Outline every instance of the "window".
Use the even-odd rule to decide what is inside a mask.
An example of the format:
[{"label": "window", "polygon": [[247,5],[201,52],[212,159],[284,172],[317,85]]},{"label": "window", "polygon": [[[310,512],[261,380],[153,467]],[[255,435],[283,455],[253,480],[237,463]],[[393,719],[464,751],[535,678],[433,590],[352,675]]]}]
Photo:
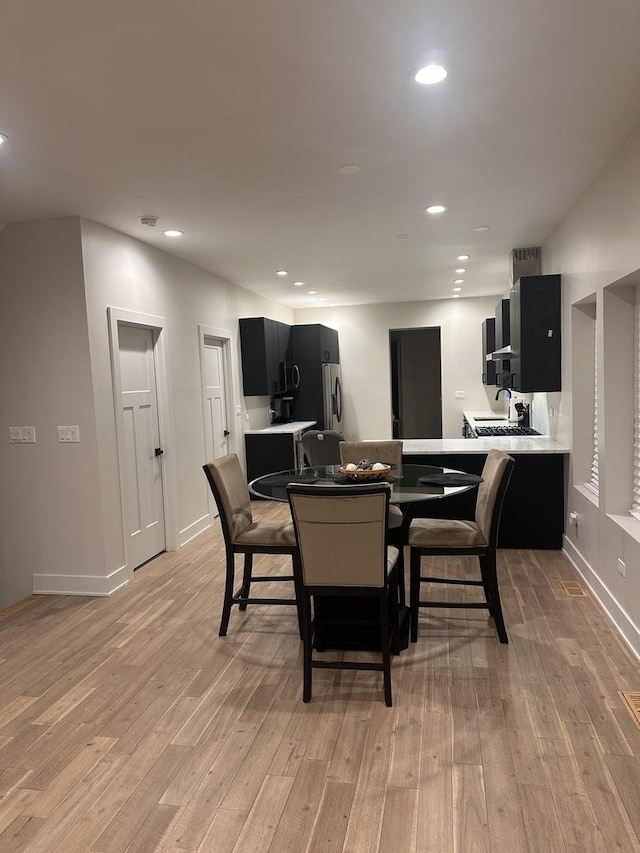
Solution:
[{"label": "window", "polygon": [[640,285],[636,285],[635,289],[634,344],[634,422],[633,445],[633,473],[631,514],[640,520]]},{"label": "window", "polygon": [[592,436],[592,446],[591,463],[589,471],[589,478],[585,485],[597,498],[599,494],[599,468],[598,445],[598,360],[597,337],[596,325],[594,322],[593,329],[593,389]]}]

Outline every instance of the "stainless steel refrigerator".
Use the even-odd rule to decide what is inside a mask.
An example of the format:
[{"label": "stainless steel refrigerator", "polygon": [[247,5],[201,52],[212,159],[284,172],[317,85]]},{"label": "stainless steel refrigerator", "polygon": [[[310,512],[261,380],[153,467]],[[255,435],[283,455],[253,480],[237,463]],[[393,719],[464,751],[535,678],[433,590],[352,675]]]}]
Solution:
[{"label": "stainless steel refrigerator", "polygon": [[343,432],[343,412],[341,378],[341,371],[340,364],[330,363],[323,363],[322,368],[323,397],[324,429],[333,430],[339,432]]}]

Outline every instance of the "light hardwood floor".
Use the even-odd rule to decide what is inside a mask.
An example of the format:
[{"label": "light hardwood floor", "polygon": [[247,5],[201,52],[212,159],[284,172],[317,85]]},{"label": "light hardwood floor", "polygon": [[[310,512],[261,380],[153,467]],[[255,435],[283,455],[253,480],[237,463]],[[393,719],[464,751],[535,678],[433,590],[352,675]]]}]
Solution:
[{"label": "light hardwood floor", "polygon": [[[217,638],[222,589],[223,547],[217,526],[177,553],[163,555],[137,572],[132,584],[108,599],[36,596],[0,614],[0,851],[91,853],[204,851],[214,853],[472,853],[526,853],[640,851],[640,735],[617,692],[640,689],[640,669],[592,598],[566,598],[558,583],[576,576],[561,552],[501,551],[500,574],[510,646],[499,645],[492,626],[482,611],[421,611],[419,643],[393,660],[394,708],[384,707],[379,673],[315,671],[313,703],[302,704],[301,649],[292,608],[250,607],[244,614],[233,608],[228,638]],[[257,561],[260,569],[289,572],[286,558],[266,556]],[[285,511],[282,505],[259,504],[257,514],[270,518]],[[445,570],[461,575],[474,564],[451,558]]]}]

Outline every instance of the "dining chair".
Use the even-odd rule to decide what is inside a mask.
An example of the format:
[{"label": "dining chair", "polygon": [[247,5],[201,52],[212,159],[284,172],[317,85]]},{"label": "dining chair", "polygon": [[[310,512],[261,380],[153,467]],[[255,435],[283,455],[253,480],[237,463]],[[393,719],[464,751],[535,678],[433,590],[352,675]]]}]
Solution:
[{"label": "dining chair", "polygon": [[[408,543],[410,550],[410,587],[411,641],[417,642],[419,608],[477,608],[488,609],[494,620],[500,643],[509,643],[501,606],[496,564],[497,538],[502,507],[515,460],[505,452],[492,449],[488,453],[482,472],[483,479],[478,488],[475,511],[475,520],[426,519],[413,519],[408,532]],[[474,555],[479,557],[480,579],[467,580],[425,576],[421,576],[421,557],[426,556]],[[485,602],[454,602],[427,600],[420,600],[420,587],[421,583],[436,583],[483,586]]]},{"label": "dining chair", "polygon": [[305,455],[310,466],[324,466],[340,464],[339,443],[343,441],[343,437],[341,433],[331,430],[307,430],[302,437],[302,444]]},{"label": "dining chair", "polygon": [[[297,605],[296,599],[250,597],[251,583],[269,583],[295,580],[293,575],[282,576],[278,575],[256,576],[252,574],[254,554],[282,554],[294,556],[297,549],[293,522],[253,521],[250,497],[238,456],[231,453],[206,464],[203,468],[218,508],[225,545],[226,559],[226,574],[223,605],[219,636],[226,636],[232,605],[238,605],[240,610],[245,611],[248,604],[281,605]],[[235,577],[235,554],[244,554],[243,578],[240,588],[234,593]]]},{"label": "dining chair", "polygon": [[[403,447],[403,440],[387,440],[343,441],[339,444],[340,458],[340,464],[343,466],[349,463],[356,464],[364,458],[368,459],[372,462],[383,462],[394,466],[389,474],[390,478],[403,476],[403,463],[402,459]],[[389,532],[390,542],[400,550],[400,559],[398,570],[400,601],[403,605],[405,601],[404,562],[404,546],[406,542],[406,532],[405,515],[399,506],[391,504],[389,508],[389,519],[390,527]]]},{"label": "dining chair", "polygon": [[[385,483],[348,486],[315,486],[290,484],[287,489],[299,550],[294,562],[301,616],[303,647],[303,702],[310,702],[312,693],[312,671],[316,668],[352,669],[382,671],[385,705],[392,706],[391,669],[391,651],[397,624],[397,588],[396,563],[399,550],[387,544],[387,522],[390,487]],[[324,597],[375,597],[379,600],[378,617],[375,622],[380,628],[382,662],[337,660],[327,661],[314,658],[313,649],[318,627],[318,605]]]}]

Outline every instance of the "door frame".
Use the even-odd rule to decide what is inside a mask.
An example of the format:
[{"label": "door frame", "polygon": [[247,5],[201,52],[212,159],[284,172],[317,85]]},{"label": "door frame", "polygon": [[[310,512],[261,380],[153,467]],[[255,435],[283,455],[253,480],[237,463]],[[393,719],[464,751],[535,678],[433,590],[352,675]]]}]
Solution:
[{"label": "door frame", "polygon": [[163,510],[165,529],[165,546],[167,551],[177,551],[178,533],[175,499],[176,491],[175,469],[173,459],[174,444],[171,426],[170,401],[167,378],[166,353],[167,321],[164,317],[108,306],[107,310],[115,420],[118,463],[122,538],[126,565],[130,580],[133,575],[127,552],[124,497],[124,485],[126,464],[125,453],[125,432],[121,401],[122,391],[118,328],[120,324],[145,328],[152,330],[160,442],[164,452],[161,468],[163,493]]},{"label": "door frame", "polygon": [[[235,452],[241,459],[242,457],[238,447],[237,435],[238,431],[235,427],[235,408],[233,388],[235,387],[233,383],[234,377],[231,349],[233,341],[232,334],[230,330],[199,324],[198,331],[201,383],[201,392],[203,423],[203,458],[206,454],[204,443],[206,432],[206,407],[205,403],[206,371],[204,350],[206,338],[214,338],[222,342],[222,354],[225,389],[225,404],[227,415],[227,427],[230,432],[228,439],[228,448],[230,453]],[[203,464],[211,460],[204,459]]]}]

